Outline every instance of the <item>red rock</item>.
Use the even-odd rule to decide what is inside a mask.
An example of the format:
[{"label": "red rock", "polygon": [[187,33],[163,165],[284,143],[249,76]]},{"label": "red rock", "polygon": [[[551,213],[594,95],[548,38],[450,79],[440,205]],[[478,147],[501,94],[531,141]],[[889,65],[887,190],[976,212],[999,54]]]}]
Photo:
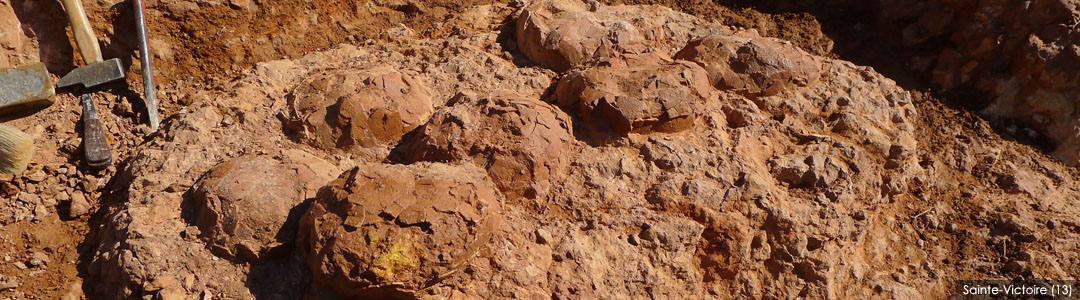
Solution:
[{"label": "red rock", "polygon": [[299,242],[317,286],[326,286],[347,297],[386,298],[415,297],[422,289],[459,273],[478,257],[481,248],[488,243],[499,225],[500,195],[481,169],[468,166],[457,167],[439,164],[394,165],[366,164],[344,173],[321,191],[301,222]]},{"label": "red rock", "polygon": [[[541,65],[560,72],[597,58],[610,57],[618,46],[626,47],[630,43],[641,38],[639,33],[633,27],[624,27],[611,31],[603,26],[600,21],[590,10],[590,5],[577,0],[563,1],[535,1],[525,8],[517,20],[516,29],[518,47],[527,57]],[[613,41],[606,38],[610,36],[614,37]]]},{"label": "red rock", "polygon": [[326,170],[325,163],[316,158],[298,162],[291,161],[281,162],[266,157],[248,156],[224,162],[215,167],[200,180],[195,189],[194,196],[198,211],[196,222],[204,239],[217,254],[230,258],[252,261],[258,261],[281,254],[291,245],[295,236],[295,218],[290,219],[290,212],[305,199],[305,193],[315,194],[307,186],[313,183],[320,186],[331,178],[324,172],[317,173],[311,170]]},{"label": "red rock", "polygon": [[703,104],[712,94],[712,89],[708,85],[708,78],[701,67],[685,61],[668,61],[655,56],[629,56],[624,59],[613,59],[596,66],[573,71],[560,80],[556,92],[559,104],[578,111],[590,123],[605,124],[618,133],[678,132],[691,127],[703,108]]},{"label": "red rock", "polygon": [[291,95],[290,111],[297,124],[293,126],[302,141],[324,150],[340,149],[348,151],[358,147],[368,148],[396,141],[404,134],[424,122],[433,111],[432,94],[419,80],[387,67],[376,67],[367,69],[342,72],[325,72],[315,75],[301,83]]},{"label": "red rock", "polygon": [[771,96],[794,86],[805,86],[814,82],[820,77],[821,65],[816,59],[792,44],[758,36],[754,33],[745,33],[737,36],[725,35],[710,35],[693,41],[685,48],[676,54],[674,58],[692,61],[704,67],[714,87],[723,90],[731,90],[749,97]]},{"label": "red rock", "polygon": [[550,186],[550,179],[563,173],[568,163],[567,151],[573,139],[569,117],[556,107],[540,101],[521,97],[515,94],[497,92],[490,96],[474,100],[464,99],[435,113],[429,122],[420,128],[416,136],[404,143],[408,146],[406,161],[468,161],[485,168],[500,190],[512,198],[526,197],[531,198],[544,194]]}]

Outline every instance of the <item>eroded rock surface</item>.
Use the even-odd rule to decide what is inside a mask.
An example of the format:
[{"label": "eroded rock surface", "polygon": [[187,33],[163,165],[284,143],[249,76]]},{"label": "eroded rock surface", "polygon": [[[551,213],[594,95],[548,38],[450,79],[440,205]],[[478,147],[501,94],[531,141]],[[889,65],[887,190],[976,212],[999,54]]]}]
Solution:
[{"label": "eroded rock surface", "polygon": [[730,90],[750,97],[771,96],[794,86],[808,86],[820,77],[821,68],[818,58],[813,57],[790,43],[758,36],[755,32],[744,32],[738,35],[711,35],[691,41],[685,48],[676,54],[674,58],[692,61],[704,67],[713,86],[722,90]]},{"label": "eroded rock surface", "polygon": [[611,58],[623,53],[667,52],[671,49],[681,47],[688,38],[716,29],[696,26],[705,23],[691,16],[674,12],[665,7],[615,6],[606,6],[593,1],[569,0],[542,0],[532,2],[524,8],[516,21],[516,40],[518,49],[530,59],[540,65],[560,72],[601,59]]},{"label": "eroded rock surface", "polygon": [[[1080,104],[1075,97],[1080,91],[1080,79],[1073,75],[1080,69],[1080,29],[1076,29],[1078,3],[1068,0],[1028,1],[1020,0],[986,1],[969,0],[951,1],[892,0],[879,3],[839,0],[792,1],[788,0],[759,1],[757,5],[775,7],[782,11],[809,11],[823,16],[836,17],[833,13],[841,11],[862,14],[868,22],[856,27],[874,27],[878,30],[851,31],[846,34],[866,34],[856,43],[881,55],[856,55],[871,59],[882,65],[910,71],[926,79],[936,92],[946,95],[951,100],[979,111],[984,115],[1008,124],[998,129],[1005,134],[1045,148],[1061,161],[1074,166],[1080,163],[1080,134],[1076,129],[1080,122],[1078,115]],[[904,53],[898,58],[893,53]]]},{"label": "eroded rock surface", "polygon": [[454,167],[440,164],[420,164],[409,166],[370,164],[346,172],[323,190],[301,221],[300,242],[308,264],[314,276],[316,286],[327,286],[347,297],[370,298],[414,298],[424,289],[464,270],[477,256],[481,248],[491,242],[492,235],[500,224],[500,196],[482,169],[469,166]]},{"label": "eroded rock surface", "polygon": [[213,251],[227,258],[259,261],[272,256],[279,256],[290,248],[296,236],[296,223],[303,207],[298,205],[306,199],[314,197],[318,186],[327,182],[337,173],[335,167],[317,158],[296,150],[292,156],[302,158],[300,163],[287,158],[284,162],[261,156],[247,156],[223,162],[212,169],[195,185],[194,196],[197,213],[196,224]]},{"label": "eroded rock surface", "polygon": [[[205,294],[230,299],[258,298],[275,299],[295,299],[305,296],[334,295],[334,290],[310,288],[313,272],[294,250],[241,263],[216,256],[201,236],[217,236],[210,232],[205,232],[196,224],[198,210],[195,199],[198,180],[219,164],[244,156],[268,157],[283,164],[301,180],[291,185],[302,190],[301,199],[310,198],[327,183],[302,178],[333,178],[341,170],[366,162],[386,161],[394,141],[368,148],[356,147],[347,153],[349,157],[336,156],[339,150],[324,150],[295,138],[293,112],[296,88],[320,76],[345,75],[389,65],[400,74],[418,74],[415,78],[430,89],[435,107],[461,90],[486,90],[502,86],[517,86],[519,94],[538,99],[555,74],[543,69],[516,67],[507,54],[482,51],[483,46],[495,43],[496,33],[451,40],[408,40],[402,45],[382,45],[369,49],[346,45],[299,59],[265,62],[242,73],[240,79],[227,83],[219,90],[209,90],[190,95],[192,103],[162,126],[160,139],[144,145],[124,164],[103,196],[103,207],[88,240],[93,241],[88,260],[88,282],[96,283],[87,289],[88,296],[106,298],[201,297]],[[552,113],[559,112],[558,108],[550,107]],[[401,53],[425,53],[407,56]],[[293,168],[297,164],[311,168]]]},{"label": "eroded rock surface", "polygon": [[573,139],[571,119],[556,107],[535,99],[529,99],[510,92],[497,92],[477,99],[463,94],[454,98],[455,103],[436,112],[429,122],[419,129],[416,136],[405,142],[407,148],[406,161],[468,161],[484,168],[502,191],[515,198],[521,197],[532,198],[546,194],[552,180],[564,172],[569,162],[567,151]]},{"label": "eroded rock surface", "polygon": [[[995,135],[985,122],[909,92],[871,68],[833,59],[791,52],[783,42],[735,43],[766,56],[730,56],[725,62],[747,89],[717,87],[704,63],[667,59],[696,39],[747,40],[747,34],[726,34],[701,21],[673,22],[666,28],[694,27],[656,40],[651,49],[583,60],[559,73],[522,62],[495,33],[464,32],[447,39],[416,39],[400,29],[394,42],[340,47],[300,59],[265,62],[243,73],[240,79],[191,96],[194,103],[167,120],[159,136],[145,143],[124,163],[104,195],[105,206],[94,216],[86,263],[91,297],[112,298],[198,297],[290,299],[343,297],[628,299],[795,298],[946,298],[957,280],[975,277],[1078,278],[1077,207],[1070,197],[1080,192],[1074,171]],[[216,257],[199,237],[208,234],[195,224],[197,180],[220,163],[254,155],[286,163],[297,149],[346,171],[324,188],[309,211],[298,250],[258,262],[240,263]],[[296,87],[385,65],[430,88],[432,112],[412,133],[348,151],[326,150],[297,138]],[[612,126],[611,119],[639,125],[684,111],[660,106],[665,98],[694,102],[691,125],[667,132],[654,125],[633,127],[598,145],[578,134],[589,126]],[[685,18],[683,13],[657,17],[665,8],[591,5],[581,11],[604,21],[608,12],[642,30],[636,22]],[[554,81],[592,71],[597,79],[582,89],[563,108],[543,100],[564,101]],[[605,103],[610,98],[640,104],[606,116],[580,103]],[[294,190],[317,191],[324,183],[291,184]],[[757,65],[756,72],[737,73],[731,65]],[[654,57],[652,64],[628,63],[637,57]],[[586,41],[610,39],[586,34]]]},{"label": "eroded rock surface", "polygon": [[323,72],[315,74],[301,83],[291,95],[290,108],[294,118],[298,119],[298,135],[301,140],[324,150],[341,149],[348,151],[360,146],[368,148],[398,140],[402,135],[418,126],[429,117],[434,107],[431,93],[418,79],[399,73],[386,65],[362,70]]},{"label": "eroded rock surface", "polygon": [[655,56],[640,56],[632,55],[625,58],[603,61],[599,65],[569,72],[558,84],[556,95],[561,106],[576,110],[583,115],[588,127],[604,124],[609,128],[624,135],[628,133],[675,132],[685,130],[691,126],[703,110],[705,101],[709,100],[714,94],[704,70],[693,63],[679,60],[673,61]]}]

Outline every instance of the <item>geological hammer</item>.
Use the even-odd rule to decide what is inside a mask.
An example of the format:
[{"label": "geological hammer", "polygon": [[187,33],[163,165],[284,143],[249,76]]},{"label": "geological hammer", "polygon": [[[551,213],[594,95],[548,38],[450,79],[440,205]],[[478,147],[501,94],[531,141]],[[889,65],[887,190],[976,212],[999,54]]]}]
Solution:
[{"label": "geological hammer", "polygon": [[112,154],[93,100],[90,89],[101,84],[124,77],[124,70],[118,58],[103,61],[97,38],[93,32],[80,1],[76,0],[63,0],[63,4],[69,18],[78,47],[86,63],[84,66],[77,68],[61,78],[57,83],[58,87],[82,85],[83,89],[81,97],[81,102],[83,107],[84,153],[87,164],[93,169],[103,169],[112,163]]},{"label": "geological hammer", "polygon": [[54,86],[44,63],[39,63],[0,69],[0,118],[5,118],[14,114],[18,114],[50,106],[53,102],[55,93]]}]

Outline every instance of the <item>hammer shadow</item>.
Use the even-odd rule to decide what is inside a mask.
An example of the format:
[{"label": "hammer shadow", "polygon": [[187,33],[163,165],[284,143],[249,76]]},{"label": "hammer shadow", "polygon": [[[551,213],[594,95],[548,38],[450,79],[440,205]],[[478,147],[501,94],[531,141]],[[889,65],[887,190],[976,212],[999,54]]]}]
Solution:
[{"label": "hammer shadow", "polygon": [[17,18],[23,26],[24,33],[31,37],[35,37],[39,45],[39,57],[49,71],[62,76],[74,69],[74,49],[69,39],[67,27],[68,21],[64,10],[59,1],[23,0],[12,0],[12,6]]}]

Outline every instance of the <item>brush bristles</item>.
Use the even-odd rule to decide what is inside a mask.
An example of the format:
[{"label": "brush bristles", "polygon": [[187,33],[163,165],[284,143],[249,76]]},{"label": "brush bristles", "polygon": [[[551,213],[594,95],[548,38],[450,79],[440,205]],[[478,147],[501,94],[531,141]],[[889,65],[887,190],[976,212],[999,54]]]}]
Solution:
[{"label": "brush bristles", "polygon": [[19,173],[26,169],[27,164],[30,162],[33,156],[33,138],[21,131],[8,125],[0,124],[0,173]]}]

